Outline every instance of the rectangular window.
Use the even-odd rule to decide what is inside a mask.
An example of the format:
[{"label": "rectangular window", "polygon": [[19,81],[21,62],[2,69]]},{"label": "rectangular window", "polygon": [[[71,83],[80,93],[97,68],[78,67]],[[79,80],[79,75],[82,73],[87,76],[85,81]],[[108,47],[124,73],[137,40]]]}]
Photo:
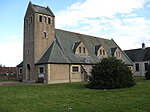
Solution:
[{"label": "rectangular window", "polygon": [[81,47],[79,47],[79,53],[81,53]]},{"label": "rectangular window", "polygon": [[105,50],[103,50],[103,55],[105,55]]},{"label": "rectangular window", "polygon": [[48,24],[51,24],[51,18],[48,18]]},{"label": "rectangular window", "polygon": [[102,50],[100,48],[100,55],[102,55]]},{"label": "rectangular window", "polygon": [[22,69],[19,69],[19,73],[22,74]]},{"label": "rectangular window", "polygon": [[33,21],[33,17],[31,15],[30,20],[31,18],[31,24]]},{"label": "rectangular window", "polygon": [[42,17],[43,16],[39,15],[39,22],[42,22]]},{"label": "rectangular window", "polygon": [[79,67],[77,66],[73,66],[72,68],[72,72],[79,72]]},{"label": "rectangular window", "polygon": [[146,72],[148,69],[148,63],[144,63],[145,69]]},{"label": "rectangular window", "polygon": [[39,73],[44,73],[44,67],[39,67]]},{"label": "rectangular window", "polygon": [[136,71],[139,71],[139,64],[137,63],[136,62],[135,67]]},{"label": "rectangular window", "polygon": [[83,49],[83,53],[86,53],[85,48],[84,46]]}]

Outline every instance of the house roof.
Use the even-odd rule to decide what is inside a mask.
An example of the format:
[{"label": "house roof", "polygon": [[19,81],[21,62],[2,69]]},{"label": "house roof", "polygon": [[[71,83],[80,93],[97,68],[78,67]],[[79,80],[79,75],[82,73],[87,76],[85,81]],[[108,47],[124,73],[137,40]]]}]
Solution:
[{"label": "house roof", "polygon": [[144,49],[141,48],[137,49],[126,50],[124,51],[130,58],[133,62],[147,61],[150,61],[150,47],[148,47]]},{"label": "house roof", "polygon": [[[87,35],[71,32],[58,29],[56,29],[55,32],[55,39],[53,43],[50,46],[43,56],[39,61],[37,64],[48,63],[64,63],[81,64],[94,64],[100,62],[101,57],[96,56],[95,53],[95,46],[99,45],[102,45],[105,50],[106,50],[108,57],[112,56],[111,49],[112,48],[118,47],[119,48],[116,43],[112,40],[106,39],[101,38]],[[84,55],[76,54],[74,52],[74,47],[72,46],[78,46],[81,42],[84,44],[88,52],[88,55]],[[132,64],[132,63],[128,57],[122,52],[122,55],[126,64]],[[101,46],[97,46],[99,47]]]}]

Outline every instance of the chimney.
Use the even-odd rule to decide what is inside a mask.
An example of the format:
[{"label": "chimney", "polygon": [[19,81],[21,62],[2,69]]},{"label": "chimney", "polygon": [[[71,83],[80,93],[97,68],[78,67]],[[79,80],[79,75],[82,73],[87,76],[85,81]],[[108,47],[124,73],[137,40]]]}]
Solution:
[{"label": "chimney", "polygon": [[145,43],[142,43],[142,49],[145,49]]}]

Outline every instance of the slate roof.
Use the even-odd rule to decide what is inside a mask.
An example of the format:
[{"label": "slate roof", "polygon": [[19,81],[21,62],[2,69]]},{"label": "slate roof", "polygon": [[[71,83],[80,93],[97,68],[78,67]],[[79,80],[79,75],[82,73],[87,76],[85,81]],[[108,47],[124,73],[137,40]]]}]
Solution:
[{"label": "slate roof", "polygon": [[64,55],[64,54],[60,48],[56,41],[53,41],[53,42],[50,47],[49,47],[47,51],[43,56],[38,63],[46,64],[49,63],[70,63],[68,60]]},{"label": "slate roof", "polygon": [[150,47],[148,47],[144,49],[140,48],[138,49],[126,50],[124,51],[130,58],[133,62],[137,62],[146,61],[150,61]]},{"label": "slate roof", "polygon": [[21,63],[16,66],[18,67],[23,67],[23,60]]},{"label": "slate roof", "polygon": [[53,12],[51,11],[49,7],[44,7],[36,5],[33,5],[34,9],[35,12],[44,14],[54,16]]},{"label": "slate roof", "polygon": [[[37,64],[50,63],[63,63],[80,64],[94,64],[100,62],[101,57],[96,56],[95,51],[95,46],[99,45],[102,45],[105,50],[106,50],[108,57],[110,57],[112,56],[111,49],[116,47],[120,49],[121,50],[114,41],[114,40],[105,39],[97,37],[87,35],[71,32],[58,29],[55,29],[55,39],[54,41],[50,46],[43,56],[39,61]],[[77,54],[74,53],[74,49],[73,45],[74,45],[78,46],[81,42],[84,44],[88,52],[88,56]],[[131,65],[132,63],[132,62],[124,52],[122,52],[123,61],[127,62],[125,63]],[[97,46],[99,47],[101,46]]]},{"label": "slate roof", "polygon": [[117,47],[113,47],[115,48],[111,48],[111,52],[113,56],[115,52],[117,48]]},{"label": "slate roof", "polygon": [[30,0],[28,8],[30,6],[31,6],[34,12],[37,13],[44,14],[45,15],[49,15],[54,17],[55,16],[51,10],[48,6],[46,7],[41,6],[30,3],[32,2]]}]

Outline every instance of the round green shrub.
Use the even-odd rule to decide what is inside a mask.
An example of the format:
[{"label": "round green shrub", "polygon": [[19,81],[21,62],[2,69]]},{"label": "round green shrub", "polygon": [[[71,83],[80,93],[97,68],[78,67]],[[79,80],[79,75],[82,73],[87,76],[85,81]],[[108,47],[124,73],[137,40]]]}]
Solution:
[{"label": "round green shrub", "polygon": [[130,87],[134,85],[135,85],[135,81],[134,81],[132,72],[131,71],[125,63],[120,60],[117,60],[117,59],[113,57],[108,57],[110,58],[105,58],[101,60],[101,62],[93,66],[93,67],[91,71],[90,82],[87,86],[88,87],[94,89],[108,89],[121,88]]}]

